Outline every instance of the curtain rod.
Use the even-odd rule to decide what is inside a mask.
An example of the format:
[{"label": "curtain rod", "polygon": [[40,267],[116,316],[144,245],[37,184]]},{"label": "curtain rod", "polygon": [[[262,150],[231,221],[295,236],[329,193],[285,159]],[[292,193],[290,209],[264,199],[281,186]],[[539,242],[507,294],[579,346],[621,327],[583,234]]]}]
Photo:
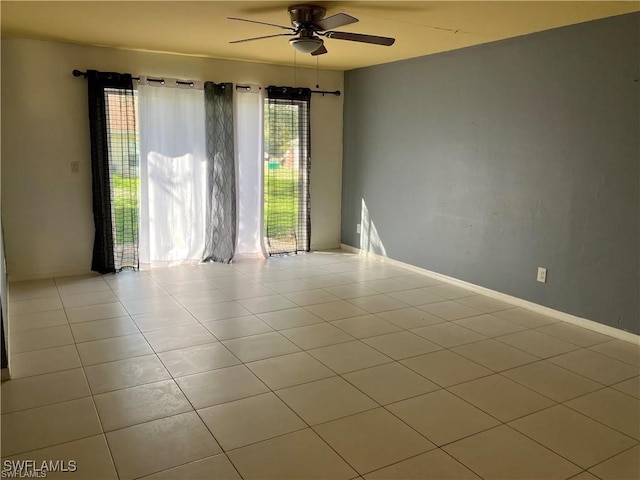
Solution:
[{"label": "curtain rod", "polygon": [[[326,95],[340,96],[341,94],[340,90],[331,91],[317,90],[311,90],[311,93]],[[86,78],[87,72],[74,69],[72,73],[74,77],[82,77]],[[177,81],[175,82],[181,85],[188,85],[192,87],[194,86],[194,81]],[[247,85],[236,85],[235,89],[241,89],[248,90],[252,88]],[[157,79],[153,78],[147,78],[148,81],[164,83],[164,79],[160,78]],[[140,80],[140,77],[132,77],[132,80]]]}]

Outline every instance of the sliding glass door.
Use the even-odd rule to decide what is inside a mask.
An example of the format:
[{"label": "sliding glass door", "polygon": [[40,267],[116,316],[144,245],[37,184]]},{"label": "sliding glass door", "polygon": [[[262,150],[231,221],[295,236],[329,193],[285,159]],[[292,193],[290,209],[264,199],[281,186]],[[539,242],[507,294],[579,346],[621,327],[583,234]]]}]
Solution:
[{"label": "sliding glass door", "polygon": [[268,94],[264,107],[264,143],[265,149],[264,172],[264,230],[265,244],[269,255],[304,252],[310,251],[310,198],[309,193],[310,143],[309,107],[310,91],[303,89],[286,89],[270,87],[266,90]]}]

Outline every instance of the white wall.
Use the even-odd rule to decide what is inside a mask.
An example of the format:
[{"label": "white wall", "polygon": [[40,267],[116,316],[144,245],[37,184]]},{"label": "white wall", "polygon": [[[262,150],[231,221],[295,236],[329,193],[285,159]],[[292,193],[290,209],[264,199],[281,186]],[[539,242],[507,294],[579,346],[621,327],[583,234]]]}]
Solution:
[{"label": "white wall", "polygon": [[[3,39],[1,50],[2,83],[1,104],[2,201],[6,240],[6,255],[10,280],[86,273],[90,271],[94,230],[93,223],[86,81],[72,76],[72,69],[128,72],[135,74],[223,82],[286,85],[294,85],[294,69],[280,66],[72,45],[23,39]],[[311,196],[312,202],[312,249],[337,248],[340,244],[341,175],[342,167],[342,97],[312,95],[312,150]],[[343,90],[343,72],[319,71],[320,88],[324,90]],[[310,69],[296,69],[295,86],[315,88],[316,72]],[[80,174],[72,174],[70,164],[75,161],[80,163]]]}]

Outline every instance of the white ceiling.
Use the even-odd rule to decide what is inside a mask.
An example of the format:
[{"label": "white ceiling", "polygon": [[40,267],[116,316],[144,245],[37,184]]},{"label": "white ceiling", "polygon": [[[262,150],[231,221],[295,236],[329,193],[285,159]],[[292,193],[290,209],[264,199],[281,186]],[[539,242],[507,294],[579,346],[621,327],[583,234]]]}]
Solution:
[{"label": "white ceiling", "polygon": [[331,39],[324,40],[329,53],[319,57],[294,53],[285,36],[238,44],[228,44],[232,40],[284,32],[279,28],[227,20],[231,16],[289,26],[288,5],[305,2],[285,1],[238,1],[230,2],[208,1],[23,1],[1,0],[2,36],[32,38],[80,44],[287,65],[316,66],[316,57],[320,69],[347,70],[450,50],[640,10],[640,1],[586,1],[582,2],[522,1],[501,2],[469,1],[357,1],[312,2],[327,7],[327,15],[344,12],[356,17],[361,21],[336,30],[395,37],[397,42],[390,48]]}]

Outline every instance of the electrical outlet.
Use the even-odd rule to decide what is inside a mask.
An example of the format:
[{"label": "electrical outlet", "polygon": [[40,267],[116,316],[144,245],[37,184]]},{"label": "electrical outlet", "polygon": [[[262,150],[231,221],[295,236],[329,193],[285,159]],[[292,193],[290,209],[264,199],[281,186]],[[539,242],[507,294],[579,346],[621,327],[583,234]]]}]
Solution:
[{"label": "electrical outlet", "polygon": [[356,226],[356,228],[357,234],[361,234],[361,225],[359,222]]},{"label": "electrical outlet", "polygon": [[537,276],[537,281],[542,283],[546,283],[547,277],[547,269],[543,267],[538,267]]},{"label": "electrical outlet", "polygon": [[78,172],[79,174],[79,162],[75,161],[73,162],[71,162],[71,173],[77,174]]}]

